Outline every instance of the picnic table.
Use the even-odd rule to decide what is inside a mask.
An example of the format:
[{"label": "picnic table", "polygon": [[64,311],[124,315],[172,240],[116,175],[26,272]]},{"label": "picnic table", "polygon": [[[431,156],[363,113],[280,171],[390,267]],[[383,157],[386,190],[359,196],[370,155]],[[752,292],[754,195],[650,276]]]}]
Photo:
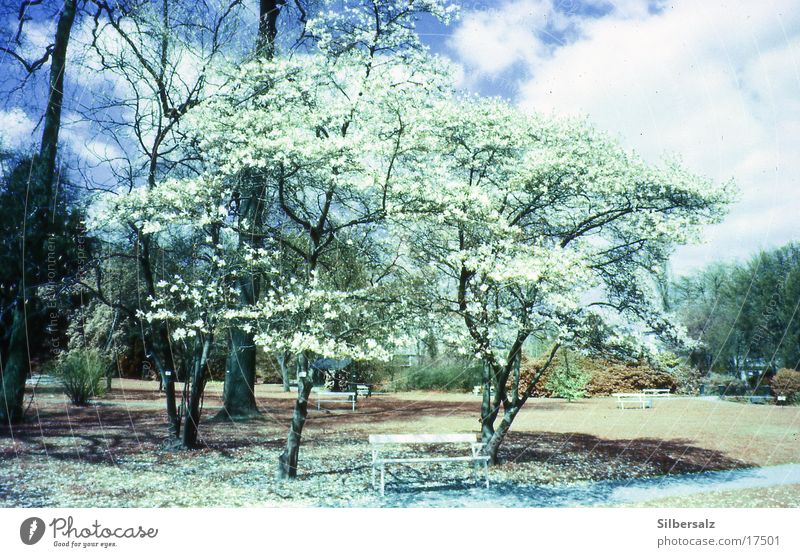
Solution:
[{"label": "picnic table", "polygon": [[[488,465],[489,456],[479,454],[483,445],[479,442],[476,434],[456,434],[385,434],[369,435],[369,442],[372,448],[372,482],[373,488],[377,488],[377,473],[380,469],[380,488],[381,496],[385,495],[385,472],[387,464],[405,464],[451,462],[469,462],[473,467],[473,474],[477,478],[477,467],[482,465],[484,470],[485,486],[489,488]],[[412,446],[429,446],[431,445],[446,445],[467,448],[468,454],[457,456],[444,456],[440,455],[422,456],[382,456],[384,451]]]}]

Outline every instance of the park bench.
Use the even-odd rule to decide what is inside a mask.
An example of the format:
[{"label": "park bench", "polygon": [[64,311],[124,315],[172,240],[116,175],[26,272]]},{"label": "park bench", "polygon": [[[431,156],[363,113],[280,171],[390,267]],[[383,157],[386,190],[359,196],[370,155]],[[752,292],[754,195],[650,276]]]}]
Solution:
[{"label": "park bench", "polygon": [[644,409],[653,407],[652,395],[648,395],[643,393],[614,393],[613,395],[616,399],[618,408],[622,409],[626,409],[626,404],[630,407]]},{"label": "park bench", "polygon": [[651,397],[666,398],[671,397],[671,393],[670,389],[642,389],[642,393]]},{"label": "park bench", "polygon": [[[481,385],[477,385],[473,387],[472,395],[477,396],[482,396],[483,392],[483,386]],[[490,388],[490,396],[494,396],[494,388]]]},{"label": "park bench", "polygon": [[317,410],[321,410],[321,403],[346,403],[352,405],[352,411],[355,411],[358,393],[356,392],[342,392],[322,391],[315,394],[315,399]]},{"label": "park bench", "polygon": [[348,383],[348,387],[351,391],[355,391],[360,397],[369,397],[373,394],[372,389],[373,385],[365,383]]},{"label": "park bench", "polygon": [[[378,434],[369,436],[369,442],[372,448],[372,486],[376,488],[377,472],[380,468],[380,487],[381,497],[385,492],[385,472],[387,464],[401,464],[455,462],[470,462],[473,466],[473,473],[477,479],[477,467],[482,463],[485,477],[485,486],[489,488],[488,465],[489,456],[479,455],[483,443],[477,442],[477,434]],[[469,454],[461,456],[391,456],[387,457],[382,455],[384,451],[393,449],[398,451],[404,447],[446,445],[465,448],[469,450]]]}]

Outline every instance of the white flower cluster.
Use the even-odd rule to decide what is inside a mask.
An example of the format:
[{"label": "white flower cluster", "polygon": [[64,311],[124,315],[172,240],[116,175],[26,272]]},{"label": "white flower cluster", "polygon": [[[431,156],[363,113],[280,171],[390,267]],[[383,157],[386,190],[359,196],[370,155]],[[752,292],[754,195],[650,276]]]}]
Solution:
[{"label": "white flower cluster", "polygon": [[[310,351],[324,356],[387,359],[395,349],[432,330],[444,341],[502,366],[508,361],[508,346],[530,334],[547,335],[578,344],[586,322],[609,317],[586,308],[600,302],[623,318],[619,330],[629,323],[643,323],[673,339],[682,335],[651,299],[652,268],[665,260],[675,245],[696,238],[701,227],[719,220],[734,191],[691,174],[674,161],[651,167],[584,122],[525,114],[504,101],[455,95],[445,64],[420,50],[409,25],[418,9],[446,18],[454,12],[444,1],[374,3],[392,25],[375,35],[374,15],[347,1],[342,11],[322,11],[307,25],[319,51],[289,59],[255,60],[231,71],[228,87],[189,112],[184,126],[202,154],[206,170],[195,178],[162,181],[155,189],[123,195],[111,211],[149,236],[197,239],[201,278],[177,277],[161,284],[146,318],[174,321],[173,338],[182,339],[234,324],[253,334],[265,350]],[[246,280],[255,285],[250,303],[236,302],[236,283]],[[621,346],[630,335],[644,338],[644,329],[635,327],[608,343]]]}]

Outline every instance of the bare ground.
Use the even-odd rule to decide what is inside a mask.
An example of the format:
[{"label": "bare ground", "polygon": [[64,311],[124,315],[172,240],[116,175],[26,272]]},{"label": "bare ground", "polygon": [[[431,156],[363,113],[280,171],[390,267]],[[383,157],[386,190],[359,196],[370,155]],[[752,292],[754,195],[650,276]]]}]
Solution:
[{"label": "bare ground", "polygon": [[[468,470],[454,465],[425,468],[398,468],[391,473],[389,492],[398,494],[398,499],[376,497],[370,485],[368,434],[384,432],[477,432],[479,400],[469,394],[411,393],[371,397],[360,402],[355,413],[342,405],[311,411],[304,433],[299,481],[283,483],[274,480],[275,463],[284,443],[295,395],[261,384],[256,391],[261,417],[245,422],[211,420],[221,405],[221,384],[211,384],[206,392],[201,429],[203,449],[179,453],[165,448],[168,440],[163,402],[154,382],[122,380],[104,398],[85,408],[70,407],[54,388],[38,389],[24,425],[0,432],[0,506],[140,506],[382,505],[403,504],[403,495],[445,489],[470,490]],[[490,472],[498,494],[539,486],[550,487],[595,482],[625,482],[643,478],[800,462],[800,407],[759,406],[700,399],[659,400],[652,410],[618,410],[611,399],[591,399],[573,403],[539,398],[530,402],[519,416],[501,452],[503,463]],[[797,494],[781,498],[779,491],[763,498],[764,506],[793,505]],[[737,507],[735,495],[722,502]]]}]

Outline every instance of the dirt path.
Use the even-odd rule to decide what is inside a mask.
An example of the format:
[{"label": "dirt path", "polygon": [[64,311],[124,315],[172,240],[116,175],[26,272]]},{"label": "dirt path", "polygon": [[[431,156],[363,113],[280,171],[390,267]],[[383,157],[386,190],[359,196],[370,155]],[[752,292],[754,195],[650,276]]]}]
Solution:
[{"label": "dirt path", "polygon": [[560,507],[628,505],[662,498],[735,490],[800,484],[800,464],[785,464],[765,467],[673,475],[624,481],[602,481],[560,486],[526,487],[512,486],[503,483],[497,484],[488,489],[477,488],[445,489],[434,491],[416,491],[412,488],[402,486],[387,490],[385,506],[412,507]]}]

